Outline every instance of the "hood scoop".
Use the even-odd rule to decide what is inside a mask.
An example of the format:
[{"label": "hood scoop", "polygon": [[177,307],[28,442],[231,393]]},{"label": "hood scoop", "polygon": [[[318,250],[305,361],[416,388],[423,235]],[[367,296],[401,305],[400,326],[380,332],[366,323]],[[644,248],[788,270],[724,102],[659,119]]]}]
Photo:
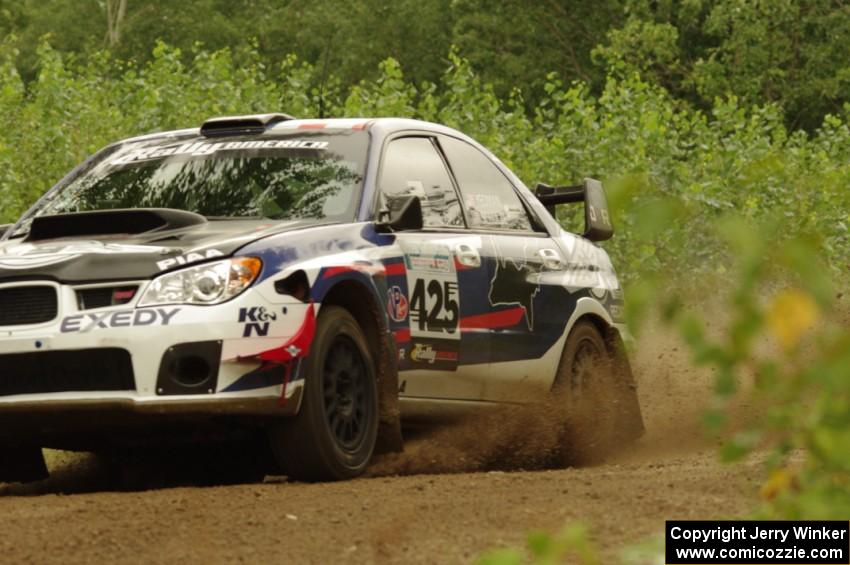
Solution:
[{"label": "hood scoop", "polygon": [[142,209],[128,209],[106,210],[63,214],[37,217],[32,221],[26,242],[71,237],[118,235],[135,235],[144,233],[175,230],[206,223],[206,218],[198,214],[181,210],[161,208],[146,208]]}]

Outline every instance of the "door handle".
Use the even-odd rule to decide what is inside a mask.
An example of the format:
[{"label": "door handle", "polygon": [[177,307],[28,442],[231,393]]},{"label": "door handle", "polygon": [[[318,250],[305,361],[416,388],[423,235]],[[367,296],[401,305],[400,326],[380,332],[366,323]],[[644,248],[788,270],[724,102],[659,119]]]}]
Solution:
[{"label": "door handle", "polygon": [[559,271],[564,269],[564,262],[559,254],[555,249],[543,248],[538,251],[538,255],[542,260],[543,267],[547,270]]},{"label": "door handle", "polygon": [[481,266],[481,258],[479,252],[474,248],[471,245],[462,243],[456,246],[455,251],[458,262],[465,267],[476,268]]}]

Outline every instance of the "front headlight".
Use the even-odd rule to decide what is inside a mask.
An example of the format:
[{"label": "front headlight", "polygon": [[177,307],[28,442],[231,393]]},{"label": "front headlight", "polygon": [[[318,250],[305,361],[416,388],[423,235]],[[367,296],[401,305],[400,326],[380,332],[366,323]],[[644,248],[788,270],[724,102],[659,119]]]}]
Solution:
[{"label": "front headlight", "polygon": [[237,296],[249,287],[259,275],[262,264],[260,259],[252,257],[240,257],[205,264],[165,274],[153,280],[146,290],[139,303],[139,307],[167,304],[180,304],[213,305],[227,301]]}]

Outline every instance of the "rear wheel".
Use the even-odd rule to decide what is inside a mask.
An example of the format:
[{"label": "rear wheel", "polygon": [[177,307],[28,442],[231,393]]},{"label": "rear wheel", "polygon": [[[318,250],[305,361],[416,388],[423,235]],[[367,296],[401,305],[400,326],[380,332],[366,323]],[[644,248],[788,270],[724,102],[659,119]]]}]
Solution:
[{"label": "rear wheel", "polygon": [[294,419],[276,423],[270,430],[270,439],[275,458],[287,476],[297,480],[320,481],[348,479],[360,475],[369,463],[375,446],[378,424],[378,399],[374,364],[361,328],[347,310],[334,306],[327,306],[321,311],[317,321],[317,329],[305,367],[305,388],[300,411]]},{"label": "rear wheel", "polygon": [[572,329],[566,342],[553,388],[555,401],[566,406],[566,418],[564,434],[562,440],[562,457],[566,463],[591,463],[600,461],[611,451],[618,436],[618,429],[621,387],[618,383],[611,356],[604,340],[594,325],[588,321],[579,321]]}]

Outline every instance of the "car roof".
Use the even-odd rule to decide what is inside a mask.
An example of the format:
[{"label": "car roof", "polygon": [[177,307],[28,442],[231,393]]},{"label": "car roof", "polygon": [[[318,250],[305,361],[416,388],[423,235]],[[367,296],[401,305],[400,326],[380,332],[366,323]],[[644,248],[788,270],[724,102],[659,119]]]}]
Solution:
[{"label": "car roof", "polygon": [[[381,143],[389,137],[397,133],[412,132],[423,132],[441,134],[464,140],[479,148],[488,156],[522,193],[528,202],[534,205],[536,199],[520,178],[483,145],[467,135],[447,126],[431,122],[406,118],[390,117],[373,118],[363,117],[359,118],[295,119],[285,115],[265,114],[251,116],[237,116],[231,118],[244,121],[254,119],[269,124],[256,135],[303,130],[328,130],[328,133],[355,130],[370,131],[374,142]],[[113,147],[124,143],[158,139],[176,139],[201,135],[200,127],[154,133],[126,139],[113,143],[108,147]],[[560,228],[555,219],[541,214],[540,219],[551,233],[556,233]],[[368,207],[369,195],[365,194],[362,206]],[[373,156],[369,158],[376,161],[378,156]],[[269,118],[277,120],[270,123]]]},{"label": "car roof", "polygon": [[388,117],[379,118],[362,118],[300,119],[280,121],[266,131],[276,131],[298,129],[356,129],[379,130],[383,133],[392,133],[397,131],[414,130],[421,130],[458,135],[457,131],[440,124],[408,118]]}]

